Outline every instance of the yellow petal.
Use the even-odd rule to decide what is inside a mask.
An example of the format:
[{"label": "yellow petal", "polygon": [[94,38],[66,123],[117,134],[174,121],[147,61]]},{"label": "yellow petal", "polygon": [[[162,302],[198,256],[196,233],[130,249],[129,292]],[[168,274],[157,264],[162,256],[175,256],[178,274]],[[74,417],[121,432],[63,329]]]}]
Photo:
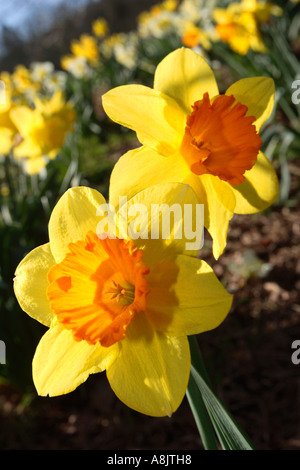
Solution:
[{"label": "yellow petal", "polygon": [[157,91],[145,86],[139,85],[125,85],[113,89],[107,93],[102,97],[104,110],[111,119],[119,124],[134,130],[141,143],[156,150],[163,155],[168,155],[173,153],[179,148],[184,131],[186,116],[176,102],[171,98]]},{"label": "yellow petal", "polygon": [[190,186],[180,183],[161,183],[150,187],[138,193],[129,200],[127,204],[127,211],[128,233],[129,237],[134,240],[135,244],[144,251],[143,260],[150,269],[159,261],[163,259],[173,258],[179,253],[187,253],[191,256],[196,256],[201,246],[203,234],[203,208],[197,208],[198,200],[195,193]]},{"label": "yellow petal", "polygon": [[182,157],[178,153],[166,158],[159,155],[158,153],[144,147],[139,149],[130,151],[119,159],[112,172],[110,184],[110,203],[117,207],[119,202],[119,195],[128,195],[128,200],[137,193],[145,188],[157,183],[180,182],[191,186],[198,198],[197,203],[204,205],[204,224],[210,233],[214,240],[213,248],[215,257],[218,258],[223,252],[225,248],[229,221],[232,217],[235,209],[235,198],[231,186],[215,177],[210,175],[203,175],[200,177],[192,173]]},{"label": "yellow petal", "polygon": [[14,146],[13,152],[14,156],[16,159],[23,158],[40,158],[42,153],[41,146],[40,148],[39,142],[36,141],[29,136],[26,136],[22,142],[15,147]]},{"label": "yellow petal", "polygon": [[152,416],[171,416],[181,403],[184,397],[188,382],[190,369],[190,355],[187,337],[169,337],[156,332],[146,320],[143,314],[138,314],[128,329],[125,338],[121,343],[120,354],[107,370],[107,377],[113,390],[120,400],[133,409],[141,413]]},{"label": "yellow petal", "polygon": [[204,204],[204,225],[209,232],[213,240],[213,255],[217,260],[223,252],[226,246],[229,222],[233,215],[235,210],[235,206],[236,202],[234,194],[230,185],[221,180],[217,177],[210,175],[205,175],[197,176],[191,173],[186,181],[194,190],[201,204]]},{"label": "yellow petal", "polygon": [[156,69],[154,80],[154,88],[173,98],[183,109],[186,114],[191,114],[191,107],[195,101],[202,99],[204,93],[208,91],[211,98],[219,94],[217,83],[215,79],[214,74],[207,62],[197,53],[190,49],[184,48],[180,48],[167,55],[159,64]]},{"label": "yellow petal", "polygon": [[107,348],[103,348],[100,344],[94,345],[90,345],[85,341],[74,341],[71,331],[64,329],[61,325],[57,324],[48,330],[42,338],[36,350],[33,360],[33,378],[35,386],[39,395],[46,396],[53,396],[62,395],[71,392],[87,379],[90,374],[101,372],[112,363],[118,353],[118,346],[114,346]]},{"label": "yellow petal", "polygon": [[169,335],[192,335],[211,330],[219,326],[226,317],[232,304],[232,297],[218,280],[213,271],[204,261],[184,255],[179,255],[173,263],[161,263],[149,274],[149,282],[150,292],[147,299],[147,312],[151,321],[155,328]]},{"label": "yellow petal", "polygon": [[87,187],[75,187],[66,191],[55,206],[50,218],[49,225],[49,235],[51,250],[57,263],[61,262],[68,251],[67,247],[69,243],[84,239],[87,232],[91,229],[95,234],[99,220],[97,213],[97,208],[102,204],[106,203],[104,197],[97,191]]},{"label": "yellow petal", "polygon": [[33,158],[25,159],[24,165],[25,169],[25,171],[29,174],[37,174],[41,172],[45,167],[46,165],[46,161],[44,157],[35,157],[37,158]]},{"label": "yellow petal", "polygon": [[10,115],[11,119],[21,134],[22,136],[26,136],[31,132],[34,127],[39,127],[43,125],[43,120],[41,115],[27,106],[17,106],[10,111]]},{"label": "yellow petal", "polygon": [[245,173],[246,180],[242,184],[232,187],[236,200],[236,205],[235,212],[241,214],[249,214],[262,211],[271,205],[277,198],[279,190],[279,182],[275,171],[271,163],[264,154],[260,152],[256,163],[253,168]]},{"label": "yellow petal", "polygon": [[259,130],[271,114],[274,106],[275,90],[274,81],[268,77],[251,77],[242,79],[236,82],[227,89],[226,95],[233,95],[236,99],[238,101],[248,107],[247,116],[252,116],[256,117],[255,124],[258,130]]},{"label": "yellow petal", "polygon": [[137,149],[129,151],[118,160],[113,169],[110,180],[109,201],[117,208],[119,204],[119,195],[127,196],[128,200],[137,193],[157,183],[176,182],[182,182],[190,172],[189,167],[179,153],[173,155],[168,157],[163,157],[158,153],[146,147],[141,147]]},{"label": "yellow petal", "polygon": [[3,155],[7,155],[10,151],[12,147],[13,141],[14,132],[10,129],[5,127],[0,127],[0,154]]},{"label": "yellow petal", "polygon": [[14,291],[21,308],[29,315],[41,323],[47,326],[50,326],[53,316],[46,293],[48,285],[47,273],[52,265],[56,264],[50,249],[50,244],[48,243],[38,247],[33,250],[21,261],[16,270],[14,281]]}]

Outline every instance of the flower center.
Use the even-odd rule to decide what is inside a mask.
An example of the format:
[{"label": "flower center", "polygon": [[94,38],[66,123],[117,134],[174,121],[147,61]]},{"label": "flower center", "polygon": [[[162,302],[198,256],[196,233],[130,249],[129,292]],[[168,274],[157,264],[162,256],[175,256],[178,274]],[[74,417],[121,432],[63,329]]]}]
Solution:
[{"label": "flower center", "polygon": [[209,94],[205,93],[202,100],[196,101],[192,107],[192,114],[188,116],[184,135],[181,145],[180,151],[193,173],[198,175],[209,174],[216,176],[223,180],[235,185],[242,183],[245,178],[244,173],[255,164],[262,141],[253,123],[257,118],[246,115],[248,108],[235,100],[234,96],[220,95],[210,102]]},{"label": "flower center", "polygon": [[135,290],[133,286],[128,287],[124,287],[112,280],[110,290],[106,291],[107,294],[111,294],[111,299],[116,299],[117,302],[127,305],[131,304],[134,300],[135,296]]},{"label": "flower center", "polygon": [[59,322],[66,328],[72,330],[75,341],[85,340],[90,344],[100,343],[107,347],[124,338],[126,334],[126,329],[138,312],[145,311],[148,292],[148,284],[145,276],[149,273],[149,269],[142,261],[143,251],[136,248],[132,242],[114,238],[100,238],[92,232],[88,232],[84,240],[68,244],[69,251],[62,262],[55,265],[49,270],[48,277],[49,284],[47,294],[51,307]]}]

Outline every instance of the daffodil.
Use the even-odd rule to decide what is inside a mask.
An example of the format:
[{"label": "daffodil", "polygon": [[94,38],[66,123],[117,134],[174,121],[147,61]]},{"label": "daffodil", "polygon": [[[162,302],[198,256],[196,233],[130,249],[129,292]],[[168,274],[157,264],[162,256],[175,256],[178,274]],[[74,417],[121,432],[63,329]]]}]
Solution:
[{"label": "daffodil", "polygon": [[216,8],[211,15],[216,23],[216,30],[221,40],[229,44],[232,49],[239,54],[244,55],[251,49],[261,53],[266,52],[266,48],[263,42],[260,30],[260,24],[267,22],[270,19],[271,15],[278,16],[282,15],[282,9],[278,6],[272,3],[253,0],[244,0],[241,2],[233,2],[229,4],[227,8]]},{"label": "daffodil", "polygon": [[96,37],[101,38],[102,38],[107,35],[109,31],[109,27],[107,22],[106,19],[101,17],[102,18],[99,18],[92,23],[92,30]]},{"label": "daffodil", "polygon": [[203,48],[207,50],[211,48],[211,46],[210,37],[208,33],[194,24],[190,22],[187,22],[183,30],[182,39],[182,44],[185,46],[193,48],[199,45],[203,47]]},{"label": "daffodil", "polygon": [[15,137],[18,131],[15,125],[10,116],[11,111],[15,106],[11,96],[10,90],[3,87],[0,91],[0,154],[5,155],[9,153],[13,146]]},{"label": "daffodil", "polygon": [[11,76],[12,81],[15,95],[27,96],[31,97],[35,95],[39,91],[41,87],[40,83],[34,81],[31,76],[31,72],[28,68],[23,65],[17,65],[14,70]]},{"label": "daffodil", "polygon": [[181,48],[169,54],[157,67],[154,79],[154,89],[141,85],[125,85],[111,90],[103,96],[103,105],[106,112],[112,120],[135,131],[142,146],[122,156],[113,169],[110,186],[113,194],[124,194],[130,197],[139,191],[158,182],[185,182],[192,186],[204,208],[205,216],[205,226],[213,238],[213,253],[217,259],[225,248],[229,221],[234,213],[247,214],[264,210],[276,199],[278,192],[278,180],[272,165],[260,149],[262,142],[259,133],[261,127],[270,115],[274,105],[274,88],[273,79],[266,77],[255,77],[239,80],[228,88],[225,94],[220,95],[213,71],[201,56],[189,49]]},{"label": "daffodil", "polygon": [[97,65],[99,58],[99,51],[97,41],[94,37],[87,34],[82,34],[78,40],[73,40],[71,43],[71,51],[75,56],[84,58],[92,65]]},{"label": "daffodil", "polygon": [[[70,188],[61,198],[55,207],[49,221],[49,242],[31,251],[17,267],[14,282],[14,290],[21,307],[29,315],[49,328],[38,344],[33,361],[33,378],[38,394],[45,396],[55,396],[69,393],[85,381],[89,375],[106,370],[108,380],[117,397],[134,410],[152,416],[170,415],[178,408],[185,394],[190,372],[190,354],[187,336],[214,329],[225,319],[231,306],[232,299],[208,265],[194,256],[197,251],[186,251],[186,237],[177,237],[177,222],[172,223],[169,237],[151,237],[154,220],[151,210],[154,203],[167,208],[176,203],[183,209],[187,204],[195,207],[197,197],[188,185],[170,183],[149,188],[128,200],[126,220],[124,216],[124,204],[113,220],[119,220],[118,224],[99,216],[105,212],[98,208],[108,205],[102,195],[95,190],[84,187]],[[129,229],[137,220],[131,209],[142,207],[147,210],[142,211],[135,228]]]},{"label": "daffodil", "polygon": [[86,78],[90,76],[91,74],[91,68],[86,58],[84,57],[77,56],[70,54],[66,55],[61,58],[61,65],[62,69],[68,72],[72,75],[77,78]]},{"label": "daffodil", "polygon": [[14,156],[18,159],[24,159],[26,169],[29,174],[38,173],[46,164],[45,157],[51,159],[55,158],[64,143],[67,133],[72,130],[74,122],[76,116],[74,108],[70,102],[66,103],[62,91],[56,91],[50,99],[41,99],[36,97],[34,109],[24,105],[16,106],[10,111],[10,116],[20,135],[20,143],[14,149]]},{"label": "daffodil", "polygon": [[151,7],[149,11],[145,11],[140,14],[137,19],[138,21],[138,34],[143,38],[147,38],[151,37],[162,38],[164,35],[173,33],[174,34],[178,33],[179,22],[179,18],[178,14],[176,10],[178,6],[178,2],[171,0],[167,0],[159,4],[156,4]]}]

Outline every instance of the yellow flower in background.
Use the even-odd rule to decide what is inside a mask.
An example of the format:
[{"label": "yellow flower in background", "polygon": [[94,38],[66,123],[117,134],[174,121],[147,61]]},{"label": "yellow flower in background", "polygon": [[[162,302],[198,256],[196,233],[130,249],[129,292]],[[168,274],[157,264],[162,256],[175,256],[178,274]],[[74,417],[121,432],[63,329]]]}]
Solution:
[{"label": "yellow flower in background", "polygon": [[211,47],[210,37],[208,33],[191,22],[187,22],[187,23],[183,29],[182,42],[184,46],[188,47],[193,48],[199,45],[208,51]]},{"label": "yellow flower in background", "polygon": [[86,380],[90,374],[106,371],[111,388],[126,405],[141,413],[153,416],[171,415],[179,406],[185,394],[190,372],[190,354],[187,336],[216,328],[226,317],[231,306],[232,298],[217,279],[209,266],[195,257],[196,251],[186,251],[186,238],[175,237],[176,224],[172,225],[169,238],[150,239],[154,221],[149,216],[153,204],[171,207],[175,202],[182,208],[190,204],[194,207],[198,200],[191,188],[182,184],[163,184],[146,189],[128,201],[127,215],[135,206],[147,208],[138,219],[141,236],[128,238],[127,229],[137,216],[131,215],[126,223],[120,218],[118,236],[110,223],[105,230],[100,227],[99,207],[107,203],[102,195],[93,189],[82,187],[69,189],[62,197],[54,209],[49,222],[49,242],[31,251],[17,267],[14,282],[14,290],[21,307],[26,313],[49,328],[38,345],[33,361],[33,378],[38,394],[53,396],[69,393]]},{"label": "yellow flower in background", "polygon": [[164,0],[161,4],[162,9],[163,9],[167,11],[175,11],[177,9],[179,2],[176,0]]},{"label": "yellow flower in background", "polygon": [[106,59],[113,58],[122,65],[132,70],[137,65],[138,61],[138,50],[139,40],[138,35],[134,32],[130,32],[128,33],[117,33],[109,36],[102,41],[101,48],[101,53]]},{"label": "yellow flower in background", "polygon": [[107,21],[103,18],[99,18],[93,22],[92,25],[92,29],[95,36],[99,38],[102,38],[107,35],[109,31],[109,27]]},{"label": "yellow flower in background", "polygon": [[37,173],[44,168],[46,162],[45,158],[54,159],[64,143],[67,133],[71,131],[76,117],[76,114],[71,103],[66,103],[62,91],[56,91],[50,99],[40,99],[36,97],[34,109],[24,105],[16,106],[10,111],[10,116],[19,133],[21,141],[14,149],[14,154],[15,158],[24,160],[25,168],[28,173]]},{"label": "yellow flower in background", "polygon": [[91,71],[91,68],[87,61],[86,57],[81,57],[69,54],[70,55],[66,55],[61,58],[61,65],[62,69],[72,74],[74,77],[79,78],[85,78],[89,76]]},{"label": "yellow flower in background", "polygon": [[11,111],[15,106],[14,102],[12,101],[11,94],[8,87],[0,90],[0,150],[0,154],[7,155],[11,150],[14,144],[14,140],[16,135],[18,131],[11,117]]},{"label": "yellow flower in background", "polygon": [[1,73],[0,71],[0,79],[4,84],[6,92],[7,91],[11,94],[13,89],[13,85],[12,78],[10,73],[6,71],[2,71]]},{"label": "yellow flower in background", "polygon": [[78,40],[73,40],[71,43],[71,51],[73,55],[78,57],[82,57],[88,60],[91,65],[97,65],[99,58],[99,52],[98,45],[96,39],[92,36],[86,34],[82,34]]},{"label": "yellow flower in background", "polygon": [[[140,85],[124,85],[111,90],[103,96],[103,108],[112,120],[135,131],[139,140],[143,144],[140,148],[130,151],[119,159],[112,172],[110,186],[112,194],[125,194],[131,197],[139,191],[158,182],[184,182],[191,185],[204,207],[205,225],[213,240],[213,253],[217,259],[225,248],[229,221],[234,213],[247,214],[262,211],[276,199],[278,192],[278,179],[270,162],[260,150],[261,142],[259,130],[270,115],[274,104],[274,84],[272,79],[267,77],[255,77],[242,79],[230,86],[224,95],[220,95],[213,71],[201,56],[189,49],[181,48],[169,54],[157,67],[154,78],[154,89]],[[117,204],[113,197],[112,203]]]},{"label": "yellow flower in background", "polygon": [[237,19],[227,17],[224,22],[218,12],[214,12],[213,18],[216,22],[216,31],[222,41],[227,43],[230,45],[231,49],[241,55],[246,55],[249,49],[263,53],[267,51],[262,40],[259,28],[255,18],[250,12],[242,12]]},{"label": "yellow flower in background", "polygon": [[44,61],[46,62],[33,62],[31,65],[31,70],[30,75],[31,79],[35,82],[42,83],[50,76],[54,73],[55,69],[55,68],[53,63],[49,61]]},{"label": "yellow flower in background", "polygon": [[239,3],[235,2],[231,3],[226,9],[218,8],[214,10],[212,15],[216,25],[216,30],[221,40],[229,44],[232,49],[241,55],[245,55],[249,49],[262,53],[267,52],[261,36],[259,25],[268,21],[272,15],[279,16],[282,14],[282,9],[278,6],[268,2],[262,2],[254,0],[244,0]]},{"label": "yellow flower in background", "polygon": [[283,11],[281,7],[271,2],[252,0],[242,0],[241,4],[241,8],[245,11],[253,13],[259,23],[264,23],[269,21],[272,15],[278,17],[282,15]]},{"label": "yellow flower in background", "polygon": [[39,91],[41,87],[40,83],[33,81],[31,75],[31,71],[23,65],[17,65],[14,70],[11,76],[14,92],[16,94],[33,96]]},{"label": "yellow flower in background", "polygon": [[139,36],[144,38],[151,37],[161,38],[166,34],[174,33],[178,33],[179,26],[180,20],[176,11],[178,4],[178,2],[171,0],[166,0],[166,1],[152,6],[149,11],[145,11],[141,13],[138,17],[138,32]]}]

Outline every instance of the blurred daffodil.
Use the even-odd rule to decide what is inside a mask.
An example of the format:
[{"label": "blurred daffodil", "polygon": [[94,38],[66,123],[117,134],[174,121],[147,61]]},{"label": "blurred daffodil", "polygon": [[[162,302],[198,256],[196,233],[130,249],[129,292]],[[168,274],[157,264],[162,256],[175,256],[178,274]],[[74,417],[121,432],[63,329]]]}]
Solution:
[{"label": "blurred daffodil", "polygon": [[61,58],[61,65],[62,69],[68,72],[72,75],[77,78],[82,78],[80,79],[87,78],[91,73],[91,68],[87,61],[85,57],[81,57],[70,54],[66,55]]},{"label": "blurred daffodil", "polygon": [[37,82],[32,79],[31,72],[28,68],[20,64],[15,67],[13,72],[11,78],[13,86],[13,90],[15,95],[25,95],[30,97],[35,95],[40,90],[41,86],[40,82]]},{"label": "blurred daffodil", "polygon": [[20,138],[20,143],[14,149],[14,156],[18,159],[23,159],[26,170],[29,174],[37,173],[45,166],[46,162],[45,158],[54,159],[64,143],[67,133],[71,131],[76,117],[75,111],[71,103],[66,103],[62,91],[56,91],[50,99],[40,99],[36,97],[35,102],[35,108],[33,109],[28,106],[16,106],[11,110],[10,115],[12,121],[18,130]]},{"label": "blurred daffodil", "polygon": [[78,40],[73,40],[71,43],[71,51],[74,56],[86,58],[91,65],[97,65],[99,58],[99,50],[98,46],[97,41],[94,37],[86,34],[82,34]]},{"label": "blurred daffodil", "polygon": [[196,205],[197,198],[191,188],[182,184],[164,184],[149,188],[128,200],[128,213],[136,204],[147,209],[139,218],[139,227],[143,237],[129,236],[126,231],[136,216],[129,216],[127,221],[118,225],[118,237],[109,225],[104,233],[99,227],[99,207],[108,205],[102,195],[93,189],[82,187],[69,189],[62,197],[54,209],[49,222],[49,242],[31,251],[17,267],[14,283],[15,294],[23,310],[32,317],[49,327],[38,346],[33,361],[33,379],[39,394],[53,396],[69,393],[86,380],[90,374],[106,371],[109,383],[116,395],[128,406],[139,412],[153,416],[171,415],[179,406],[185,394],[190,372],[190,354],[187,336],[216,328],[228,314],[232,299],[217,279],[209,266],[186,251],[185,238],[174,237],[174,225],[169,239],[150,237],[153,220],[149,221],[152,203],[170,207],[175,203],[183,207],[187,204]]},{"label": "blurred daffodil", "polygon": [[99,38],[102,38],[107,35],[109,31],[109,27],[107,22],[105,18],[99,18],[93,22],[92,25],[92,29],[95,36]]},{"label": "blurred daffodil", "polygon": [[208,33],[194,24],[190,22],[188,22],[185,26],[183,31],[182,40],[183,45],[187,47],[193,48],[200,45],[202,47],[207,50],[211,48],[211,45],[209,33]]},{"label": "blurred daffodil", "polygon": [[191,185],[205,208],[205,225],[213,239],[213,253],[217,259],[225,248],[229,221],[235,213],[247,214],[262,211],[274,201],[278,193],[278,179],[270,162],[260,150],[261,142],[259,130],[270,115],[274,104],[274,85],[272,79],[265,77],[256,77],[242,79],[230,86],[224,95],[220,95],[213,71],[200,55],[189,49],[181,48],[169,54],[157,67],[154,79],[154,89],[140,85],[128,85],[114,88],[103,96],[103,106],[109,117],[120,124],[136,131],[138,138],[143,145],[137,149],[130,151],[119,159],[113,170],[111,178],[111,190],[113,194],[127,194],[128,197],[145,188],[159,182],[184,182]]},{"label": "blurred daffodil", "polygon": [[15,106],[14,102],[12,101],[11,94],[8,88],[4,87],[0,89],[0,154],[7,155],[11,150],[14,144],[14,140],[16,135],[18,131],[11,117],[11,111]]},{"label": "blurred daffodil", "polygon": [[245,55],[249,49],[262,53],[267,52],[261,36],[260,28],[260,24],[267,22],[270,19],[271,15],[278,16],[282,15],[282,9],[273,3],[253,0],[243,0],[241,3],[233,2],[229,4],[227,8],[216,8],[213,12],[212,16],[216,24],[216,30],[221,40],[229,44],[232,49],[241,55]]}]

